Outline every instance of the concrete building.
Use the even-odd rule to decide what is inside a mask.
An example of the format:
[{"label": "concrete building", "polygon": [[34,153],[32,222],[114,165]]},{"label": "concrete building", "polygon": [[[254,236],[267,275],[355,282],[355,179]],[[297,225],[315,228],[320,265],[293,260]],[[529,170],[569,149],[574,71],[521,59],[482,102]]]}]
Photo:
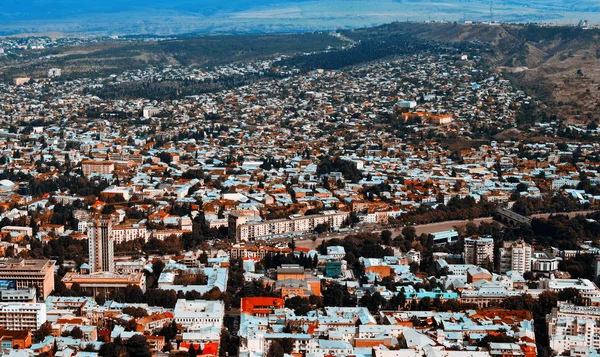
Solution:
[{"label": "concrete building", "polygon": [[150,232],[146,228],[145,226],[137,224],[130,225],[118,225],[113,227],[111,233],[114,244],[120,244],[124,242],[141,239],[146,242],[150,236]]},{"label": "concrete building", "polygon": [[1,232],[12,233],[24,234],[30,237],[34,236],[33,235],[33,231],[31,227],[15,226],[6,226],[1,229]]},{"label": "concrete building", "polygon": [[482,237],[478,238],[465,238],[464,243],[464,258],[465,264],[471,264],[481,266],[488,268],[491,264],[493,267],[494,257],[494,243],[493,238],[487,238]]},{"label": "concrete building", "polygon": [[499,249],[500,255],[500,264],[501,272],[505,273],[509,271],[515,271],[522,275],[526,272],[531,271],[532,263],[532,249],[530,245],[522,241],[518,241],[516,242],[504,242],[503,247]]},{"label": "concrete building", "polygon": [[600,349],[600,343],[600,308],[592,306],[587,307],[561,303],[558,307],[553,309],[551,313],[547,315],[546,320],[548,328],[548,333],[550,337],[550,346],[556,354],[561,354],[566,350],[576,347],[585,347],[593,349]]},{"label": "concrete building", "polygon": [[99,174],[110,174],[114,172],[115,168],[114,162],[106,161],[90,160],[86,160],[82,162],[82,170],[85,176],[88,176],[94,173]]},{"label": "concrete building", "polygon": [[110,216],[106,215],[98,215],[93,220],[92,225],[88,228],[89,252],[89,261],[91,268],[91,272],[110,272],[114,271],[114,241],[112,235],[112,221]]},{"label": "concrete building", "polygon": [[19,289],[23,289],[31,287],[35,287],[39,288],[40,293],[45,299],[54,289],[54,267],[56,262],[53,260],[41,260],[19,259],[10,258],[8,259],[0,259],[0,280],[14,282],[14,288]]},{"label": "concrete building", "polygon": [[235,236],[238,241],[252,241],[263,238],[288,234],[303,233],[312,232],[319,224],[326,224],[330,228],[340,228],[346,220],[349,214],[348,212],[336,211],[325,211],[320,215],[304,216],[294,215],[287,219],[281,219],[262,222],[248,223],[241,217],[236,217],[237,219],[230,220],[229,226],[231,234]]},{"label": "concrete building", "polygon": [[557,270],[558,270],[559,263],[561,259],[548,252],[532,252],[532,271],[537,272],[549,274]]},{"label": "concrete building", "polygon": [[5,329],[10,330],[22,330],[26,329],[35,330],[41,326],[47,319],[46,316],[46,305],[41,303],[29,303],[7,302],[0,302],[0,326]]},{"label": "concrete building", "polygon": [[457,231],[453,229],[450,230],[431,233],[433,237],[433,244],[436,245],[444,245],[450,243],[456,242],[458,239],[459,235]]},{"label": "concrete building", "polygon": [[82,291],[84,291],[92,296],[95,296],[101,293],[107,296],[113,291],[118,290],[122,290],[130,286],[138,286],[144,293],[146,290],[146,281],[144,273],[118,274],[107,272],[101,272],[89,274],[81,274],[70,272],[63,277],[62,281],[69,290],[76,282],[80,287]]},{"label": "concrete building", "polygon": [[224,306],[222,301],[192,300],[179,299],[174,310],[174,316],[176,323],[182,325],[184,331],[198,331],[205,328],[216,327],[220,329],[223,323],[224,311]]}]

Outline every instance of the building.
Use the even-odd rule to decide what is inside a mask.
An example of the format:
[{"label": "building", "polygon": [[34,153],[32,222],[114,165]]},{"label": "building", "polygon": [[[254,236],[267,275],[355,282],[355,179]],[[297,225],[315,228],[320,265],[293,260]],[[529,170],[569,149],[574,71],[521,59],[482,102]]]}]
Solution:
[{"label": "building", "polygon": [[305,271],[303,267],[299,265],[295,264],[283,264],[277,268],[277,280],[295,279],[300,280],[305,280]]},{"label": "building", "polygon": [[522,241],[514,242],[504,242],[503,247],[499,249],[500,255],[500,268],[502,273],[505,273],[509,271],[515,271],[522,275],[526,272],[531,271],[532,263],[532,249],[530,245]]},{"label": "building", "polygon": [[37,329],[47,320],[46,315],[46,305],[41,303],[29,303],[7,302],[0,302],[0,327],[9,330],[22,330],[26,329],[33,330]]},{"label": "building", "polygon": [[458,239],[459,235],[457,231],[453,229],[450,230],[431,233],[433,237],[433,244],[436,245],[444,245],[450,243],[456,242]]},{"label": "building", "polygon": [[8,258],[10,259],[0,259],[0,281],[8,281],[15,289],[23,289],[31,287],[35,287],[39,288],[40,293],[45,299],[54,289],[54,274],[55,260],[42,260],[20,259]]},{"label": "building", "polygon": [[101,293],[107,296],[113,291],[118,290],[122,290],[130,286],[138,286],[144,293],[146,290],[146,281],[145,276],[142,272],[127,274],[117,274],[110,272],[100,272],[89,274],[80,274],[73,272],[69,272],[63,277],[62,281],[69,290],[76,282],[78,284],[81,290],[92,296],[95,296]]},{"label": "building", "polygon": [[30,288],[18,289],[0,289],[0,301],[5,302],[26,302],[33,303],[37,302],[36,291],[36,287],[28,287]]},{"label": "building", "polygon": [[230,235],[235,236],[238,241],[251,241],[268,237],[289,234],[295,234],[313,232],[318,225],[327,225],[329,229],[336,228],[340,228],[349,216],[349,212],[335,211],[325,211],[320,215],[314,215],[308,216],[294,215],[287,219],[281,219],[258,222],[247,223],[244,217],[233,217],[229,221]]},{"label": "building", "polygon": [[600,297],[600,291],[594,282],[587,279],[556,279],[551,275],[550,279],[544,278],[540,279],[538,288],[541,289],[550,290],[558,293],[563,290],[570,288],[578,290],[580,294],[583,298],[596,298]]},{"label": "building", "polygon": [[465,238],[464,243],[464,260],[465,264],[471,264],[481,266],[487,268],[491,265],[493,268],[494,256],[494,243],[493,238],[486,238],[481,237],[477,238]]},{"label": "building", "polygon": [[56,78],[61,76],[62,74],[62,70],[59,68],[52,68],[48,70],[48,77],[51,78]]},{"label": "building", "polygon": [[558,354],[562,354],[565,350],[569,350],[574,347],[586,347],[592,349],[600,349],[600,309],[596,306],[578,306],[565,303],[560,303],[558,307],[553,309],[551,313],[547,315],[546,321],[550,338],[550,347]]},{"label": "building", "polygon": [[552,253],[548,252],[532,252],[532,271],[537,272],[548,274],[558,270],[559,263],[561,259],[557,257],[555,257]]},{"label": "building", "polygon": [[29,348],[32,344],[32,336],[29,330],[10,330],[0,329],[0,347],[2,350],[9,349],[24,349]]},{"label": "building", "polygon": [[114,244],[120,244],[124,242],[141,239],[145,242],[148,240],[150,233],[145,226],[137,224],[133,224],[131,225],[118,225],[113,227],[111,233]]},{"label": "building", "polygon": [[16,77],[18,78],[14,78],[13,83],[18,86],[19,85],[21,85],[29,83],[31,80],[31,78],[29,77]]},{"label": "building", "polygon": [[6,226],[1,229],[1,232],[22,234],[26,235],[30,237],[33,237],[33,231],[31,227],[15,226]]},{"label": "building", "polygon": [[249,246],[236,244],[229,247],[229,255],[231,259],[245,258],[260,259],[264,259],[264,257],[270,254],[288,254],[292,252],[290,248],[286,247],[272,247],[264,245]]},{"label": "building", "polygon": [[143,117],[147,119],[148,118],[150,118],[161,112],[161,110],[162,109],[148,106],[143,108]]},{"label": "building", "polygon": [[89,264],[91,268],[91,272],[110,272],[114,271],[114,241],[112,235],[112,221],[110,216],[106,215],[97,215],[93,220],[92,225],[88,228],[89,252]]},{"label": "building", "polygon": [[255,316],[262,316],[266,317],[275,309],[279,309],[284,307],[284,299],[280,298],[272,297],[250,297],[246,298],[241,298],[241,305],[240,309],[242,314],[247,314]]},{"label": "building", "polygon": [[220,330],[223,323],[224,311],[224,306],[222,301],[192,300],[179,299],[176,304],[174,311],[174,316],[176,323],[181,325],[185,331],[198,331],[205,328],[216,327]]},{"label": "building", "polygon": [[92,174],[112,174],[116,168],[113,162],[107,161],[90,160],[86,160],[82,162],[82,169],[84,176],[88,176]]},{"label": "building", "polygon": [[326,262],[325,271],[325,276],[331,278],[337,278],[341,276],[342,274],[342,265],[341,261],[337,260],[329,260]]}]

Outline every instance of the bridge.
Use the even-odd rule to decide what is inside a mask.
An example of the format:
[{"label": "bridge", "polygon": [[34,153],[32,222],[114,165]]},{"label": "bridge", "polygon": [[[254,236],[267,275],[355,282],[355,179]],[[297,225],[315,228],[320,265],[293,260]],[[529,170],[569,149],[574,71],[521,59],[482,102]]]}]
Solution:
[{"label": "bridge", "polygon": [[526,217],[504,208],[499,208],[497,211],[499,217],[502,222],[512,225],[518,225],[520,224],[531,225],[531,218]]}]

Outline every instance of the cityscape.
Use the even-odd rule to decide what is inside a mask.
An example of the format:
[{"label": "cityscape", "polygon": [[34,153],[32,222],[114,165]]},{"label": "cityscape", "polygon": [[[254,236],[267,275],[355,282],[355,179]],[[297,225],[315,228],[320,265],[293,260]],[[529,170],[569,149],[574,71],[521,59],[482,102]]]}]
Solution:
[{"label": "cityscape", "polygon": [[0,357],[212,356],[271,357],[500,357],[597,356],[600,352],[600,164],[599,28],[585,19],[574,25],[475,23],[397,23],[362,29],[299,34],[197,37],[193,35],[23,35],[0,39]]}]

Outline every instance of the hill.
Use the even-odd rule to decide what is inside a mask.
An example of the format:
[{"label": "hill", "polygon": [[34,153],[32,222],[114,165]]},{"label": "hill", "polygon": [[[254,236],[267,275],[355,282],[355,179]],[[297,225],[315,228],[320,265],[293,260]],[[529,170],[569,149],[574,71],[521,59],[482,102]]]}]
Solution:
[{"label": "hill", "polygon": [[467,51],[475,47],[481,51],[475,53],[483,56],[488,64],[494,71],[501,72],[519,88],[524,89],[544,101],[550,108],[551,112],[572,121],[587,122],[600,119],[600,41],[600,30],[566,26],[543,27],[543,26],[507,24],[498,25],[443,23],[405,23],[398,22],[377,27],[344,31],[343,34],[354,41],[383,43],[392,39],[411,38],[447,43],[453,43]]}]

